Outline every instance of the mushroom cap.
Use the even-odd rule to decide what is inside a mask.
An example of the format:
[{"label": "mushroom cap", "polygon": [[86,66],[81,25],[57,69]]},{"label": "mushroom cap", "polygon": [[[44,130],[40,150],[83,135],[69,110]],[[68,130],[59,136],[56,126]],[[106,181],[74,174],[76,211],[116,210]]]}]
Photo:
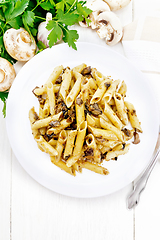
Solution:
[{"label": "mushroom cap", "polygon": [[11,86],[16,76],[16,73],[14,68],[12,64],[7,60],[1,57],[0,58],[0,92],[2,92],[8,90]]},{"label": "mushroom cap", "polygon": [[127,6],[131,1],[132,0],[104,0],[109,6],[111,10],[112,11],[116,11],[121,9]]},{"label": "mushroom cap", "polygon": [[36,43],[33,37],[31,39],[31,37],[27,31],[23,28],[17,29],[17,30],[13,28],[9,29],[5,32],[3,37],[4,43],[6,50],[10,56],[19,61],[27,61],[31,59],[36,53],[36,47],[37,49]]},{"label": "mushroom cap", "polygon": [[98,28],[97,32],[100,38],[106,38],[106,43],[111,46],[115,45],[117,43],[122,39],[123,31],[123,30],[120,19],[118,17],[116,14],[110,11],[106,11],[104,12],[99,14],[96,20],[99,25],[99,30]]}]

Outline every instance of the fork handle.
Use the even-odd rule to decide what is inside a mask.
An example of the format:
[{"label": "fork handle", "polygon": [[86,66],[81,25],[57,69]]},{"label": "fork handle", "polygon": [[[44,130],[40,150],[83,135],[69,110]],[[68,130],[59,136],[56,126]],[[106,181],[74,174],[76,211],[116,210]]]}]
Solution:
[{"label": "fork handle", "polygon": [[150,163],[139,179],[136,181],[135,182],[134,188],[130,195],[129,196],[127,202],[128,206],[126,206],[130,209],[136,205],[138,204],[141,192],[144,190],[147,183],[149,177],[157,161],[160,150],[160,147],[159,147],[152,159]]}]

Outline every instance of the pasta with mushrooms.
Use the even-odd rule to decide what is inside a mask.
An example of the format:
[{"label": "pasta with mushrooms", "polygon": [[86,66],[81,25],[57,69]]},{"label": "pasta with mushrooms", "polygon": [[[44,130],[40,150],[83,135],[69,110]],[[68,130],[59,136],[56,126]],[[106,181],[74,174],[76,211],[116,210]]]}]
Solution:
[{"label": "pasta with mushrooms", "polygon": [[[76,176],[76,172],[81,173],[83,168],[88,169],[96,173],[108,176],[109,170],[101,165],[105,162],[112,160],[117,160],[118,156],[125,154],[129,151],[130,146],[132,138],[137,138],[137,134],[142,133],[141,123],[140,123],[133,104],[125,100],[127,87],[124,81],[114,80],[109,76],[105,76],[95,68],[93,68],[83,63],[71,69],[70,67],[57,66],[43,86],[32,89],[39,102],[39,115],[33,106],[29,112],[29,117],[32,133],[39,149],[44,152],[48,153],[53,164],[71,175]],[[139,143],[140,139],[132,142]]]}]

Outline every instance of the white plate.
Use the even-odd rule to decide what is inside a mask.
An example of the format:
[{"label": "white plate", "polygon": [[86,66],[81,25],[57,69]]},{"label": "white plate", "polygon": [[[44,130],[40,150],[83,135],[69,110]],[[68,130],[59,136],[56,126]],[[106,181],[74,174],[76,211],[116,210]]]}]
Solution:
[{"label": "white plate", "polygon": [[[85,198],[101,196],[112,193],[124,187],[133,181],[142,171],[150,160],[155,147],[158,135],[159,123],[159,116],[155,99],[150,86],[142,74],[124,57],[109,49],[109,47],[102,47],[98,45],[87,43],[77,43],[77,51],[69,48],[67,44],[62,44],[55,46],[51,49],[47,49],[37,55],[26,64],[20,71],[11,87],[7,103],[7,110],[6,123],[9,140],[15,155],[22,166],[35,180],[47,188],[62,194],[74,197],[81,197]],[[32,136],[28,115],[29,109],[34,105],[38,111],[38,102],[32,92],[33,87],[43,85],[55,67],[59,65],[73,67],[84,62],[91,66],[96,68],[105,75],[110,75],[114,79],[118,78],[125,81],[128,87],[127,96],[129,100],[133,103],[137,111],[137,114],[142,124],[143,134],[140,134],[141,143],[137,145],[132,144],[129,153],[123,156],[118,157],[118,161],[110,161],[105,164],[111,173],[107,176],[103,176],[84,169],[82,174],[79,174],[75,177],[71,176],[58,168],[51,163],[48,154],[41,152],[38,148]]]}]

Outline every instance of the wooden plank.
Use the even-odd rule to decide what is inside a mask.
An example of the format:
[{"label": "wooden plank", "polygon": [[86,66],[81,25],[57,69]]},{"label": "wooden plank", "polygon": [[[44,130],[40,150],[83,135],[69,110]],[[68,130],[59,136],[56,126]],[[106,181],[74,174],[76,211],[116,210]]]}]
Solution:
[{"label": "wooden plank", "polygon": [[[144,191],[143,191],[141,195],[139,204],[135,210],[136,221],[135,222],[135,232],[136,240],[145,239],[160,239],[159,225],[160,217],[160,193],[159,189],[160,187],[160,157],[159,155],[158,160],[158,161],[152,173],[151,174],[146,187]],[[152,87],[159,105],[160,107],[160,98],[159,94],[160,88],[160,74],[146,73],[145,72],[146,77],[150,80],[151,89]],[[148,143],[153,140],[149,139]],[[143,225],[144,227],[141,226]]]},{"label": "wooden plank", "polygon": [[157,240],[160,239],[159,223],[160,221],[160,193],[159,189],[160,183],[160,157],[159,160],[148,181],[146,188],[142,194],[140,200],[139,204],[135,210],[136,221],[135,222],[135,232],[136,240],[147,239],[153,239]]},{"label": "wooden plank", "polygon": [[92,199],[80,199],[63,196],[46,189],[33,180],[20,166],[16,159],[13,160],[13,179],[12,186],[13,191],[12,200],[12,240],[36,240],[34,239],[43,240],[45,239],[50,240],[56,239],[75,240],[97,240],[97,239],[101,240],[108,239],[116,240],[120,238],[126,240],[133,239],[134,226],[133,211],[128,211],[126,208],[126,195],[130,190],[130,186],[128,186],[122,190],[114,194],[108,196]]},{"label": "wooden plank", "polygon": [[133,20],[137,19],[138,17],[154,11],[160,9],[160,1],[158,0],[132,0],[133,4]]},{"label": "wooden plank", "polygon": [[11,164],[12,166],[11,159],[11,151],[6,131],[5,123],[5,119],[3,118],[2,111],[3,104],[1,100],[0,102],[0,239],[10,239],[10,204],[11,200],[10,196],[11,186]]}]

